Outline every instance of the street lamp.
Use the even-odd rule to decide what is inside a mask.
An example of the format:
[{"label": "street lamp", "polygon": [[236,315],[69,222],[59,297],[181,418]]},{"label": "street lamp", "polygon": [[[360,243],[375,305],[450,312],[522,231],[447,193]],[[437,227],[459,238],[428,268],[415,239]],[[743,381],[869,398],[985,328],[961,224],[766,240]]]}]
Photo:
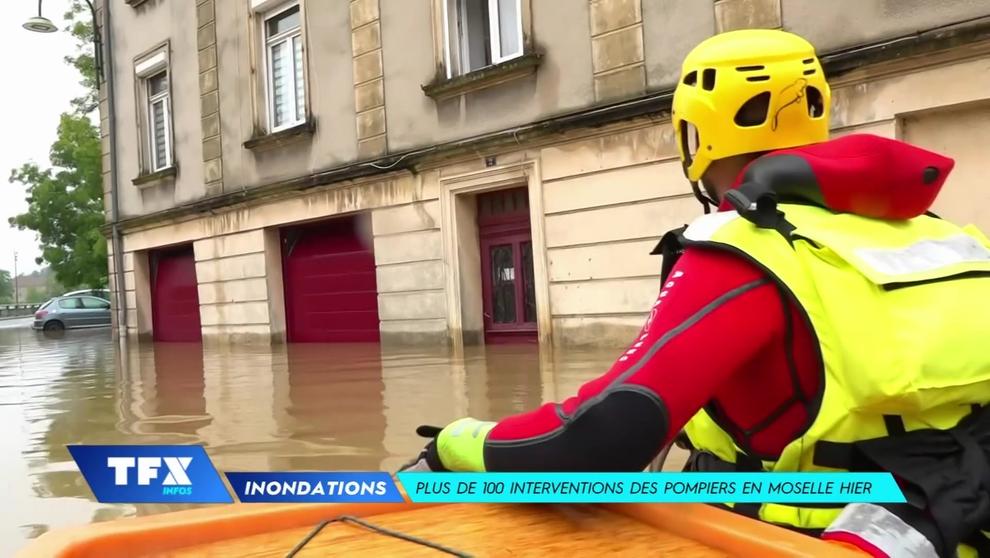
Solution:
[{"label": "street lamp", "polygon": [[[96,72],[97,84],[100,84],[103,76],[102,67],[101,36],[95,8],[91,0],[85,0],[91,12],[93,31],[94,57],[94,63]],[[42,8],[43,0],[38,0],[38,15],[30,18],[22,26],[29,31],[41,33],[52,33],[57,31],[57,26],[50,20],[42,15]]]},{"label": "street lamp", "polygon": [[18,259],[18,254],[16,250],[14,252],[14,292],[15,306],[19,305],[19,293],[18,270],[18,265],[17,267]]},{"label": "street lamp", "polygon": [[42,16],[42,0],[39,0],[38,12],[38,16],[28,19],[23,25],[24,28],[30,31],[42,33],[51,33],[57,31],[57,27],[48,19]]}]

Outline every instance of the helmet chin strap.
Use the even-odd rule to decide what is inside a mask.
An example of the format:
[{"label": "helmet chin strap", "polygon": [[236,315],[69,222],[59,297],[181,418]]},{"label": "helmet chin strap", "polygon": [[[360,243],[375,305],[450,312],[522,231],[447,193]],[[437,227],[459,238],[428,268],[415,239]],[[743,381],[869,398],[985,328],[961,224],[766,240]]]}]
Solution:
[{"label": "helmet chin strap", "polygon": [[689,181],[692,187],[693,193],[697,200],[702,204],[705,214],[710,214],[712,206],[717,208],[720,204],[709,197],[701,188],[698,181]]}]

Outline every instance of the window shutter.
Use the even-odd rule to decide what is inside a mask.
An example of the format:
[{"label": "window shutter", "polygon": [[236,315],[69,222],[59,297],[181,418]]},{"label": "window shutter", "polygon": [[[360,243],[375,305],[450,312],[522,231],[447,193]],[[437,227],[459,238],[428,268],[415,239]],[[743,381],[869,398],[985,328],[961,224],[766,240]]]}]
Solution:
[{"label": "window shutter", "polygon": [[291,108],[291,92],[288,88],[289,72],[290,71],[286,49],[286,42],[280,42],[271,46],[271,62],[274,123],[276,127],[283,125],[288,119]]},{"label": "window shutter", "polygon": [[296,112],[296,121],[303,121],[305,114],[305,90],[303,60],[301,36],[296,36],[292,38],[294,49],[295,82]]},{"label": "window shutter", "polygon": [[165,99],[153,102],[152,109],[152,120],[154,154],[155,158],[154,162],[155,170],[159,170],[167,166],[168,162],[167,147],[166,112]]},{"label": "window shutter", "polygon": [[496,0],[498,4],[498,25],[500,52],[498,57],[505,59],[521,54],[520,44],[521,34],[521,25],[518,0]]}]

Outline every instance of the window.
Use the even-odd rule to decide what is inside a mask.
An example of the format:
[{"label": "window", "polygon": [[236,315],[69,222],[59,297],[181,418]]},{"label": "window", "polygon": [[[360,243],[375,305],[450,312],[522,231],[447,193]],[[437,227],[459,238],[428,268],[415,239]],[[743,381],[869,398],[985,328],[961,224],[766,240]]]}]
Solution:
[{"label": "window", "polygon": [[444,56],[448,78],[468,73],[521,56],[523,52],[522,12],[521,0],[444,0],[443,8],[444,42]]},{"label": "window", "polygon": [[305,121],[305,91],[301,18],[300,7],[296,4],[266,16],[263,23],[264,31],[267,75],[266,86],[270,129],[274,132],[301,124]]},{"label": "window", "polygon": [[140,60],[135,67],[137,93],[139,104],[142,108],[139,120],[139,132],[142,157],[142,175],[148,175],[171,169],[174,165],[170,84],[167,54],[167,47],[160,47],[156,51]]},{"label": "window", "polygon": [[81,299],[83,309],[109,309],[110,307],[109,303],[103,300],[95,298],[85,297]]},{"label": "window", "polygon": [[81,299],[77,298],[70,298],[66,299],[63,299],[58,302],[58,306],[62,309],[82,309]]},{"label": "window", "polygon": [[146,79],[148,106],[148,112],[151,172],[156,172],[171,166],[169,97],[168,77],[167,72],[163,71]]}]

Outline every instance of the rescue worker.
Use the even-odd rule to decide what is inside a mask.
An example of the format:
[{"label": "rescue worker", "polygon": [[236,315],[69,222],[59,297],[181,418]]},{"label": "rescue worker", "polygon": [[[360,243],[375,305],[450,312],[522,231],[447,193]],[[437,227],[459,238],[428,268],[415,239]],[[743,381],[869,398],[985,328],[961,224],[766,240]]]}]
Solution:
[{"label": "rescue worker", "polygon": [[774,29],[721,33],[701,43],[686,58],[673,100],[672,121],[685,173],[707,213],[687,227],[666,233],[654,253],[663,254],[662,288],[642,331],[606,374],[585,384],[574,397],[493,423],[464,418],[442,429],[420,428],[420,434],[433,438],[409,469],[440,471],[641,471],[677,437],[691,450],[688,471],[890,471],[896,476],[910,503],[898,505],[725,505],[731,509],[768,522],[856,545],[876,556],[946,556],[988,549],[980,531],[990,520],[990,471],[984,451],[990,442],[990,378],[990,240],[972,227],[961,228],[927,212],[954,164],[949,158],[897,141],[864,134],[829,140],[830,89],[812,45],[796,35]]}]

